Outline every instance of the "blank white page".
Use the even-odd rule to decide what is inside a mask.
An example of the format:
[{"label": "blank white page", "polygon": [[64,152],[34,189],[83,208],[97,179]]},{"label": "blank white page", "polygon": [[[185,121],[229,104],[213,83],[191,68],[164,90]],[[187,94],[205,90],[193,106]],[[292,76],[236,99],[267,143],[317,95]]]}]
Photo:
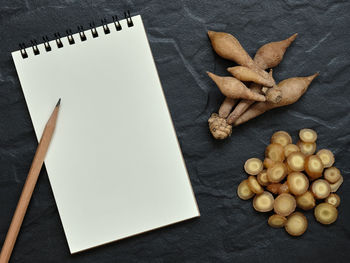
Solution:
[{"label": "blank white page", "polygon": [[50,181],[70,250],[73,253],[191,218],[199,216],[199,212],[158,76],[144,28],[140,16],[133,16],[134,27],[128,27],[126,20],[120,21],[123,30],[117,31],[113,23],[108,24],[111,34],[105,34],[102,27],[97,28],[99,37],[93,38],[90,30],[85,31],[88,40],[82,42],[78,34],[73,35],[76,44],[70,45],[66,37],[61,38],[64,47],[58,48],[54,40],[50,42],[53,51],[46,52],[43,44],[38,45],[40,55],[34,55],[32,48],[27,48],[28,58],[23,59],[19,50],[12,54],[38,140],[58,99],[62,98],[56,129],[45,162]]}]

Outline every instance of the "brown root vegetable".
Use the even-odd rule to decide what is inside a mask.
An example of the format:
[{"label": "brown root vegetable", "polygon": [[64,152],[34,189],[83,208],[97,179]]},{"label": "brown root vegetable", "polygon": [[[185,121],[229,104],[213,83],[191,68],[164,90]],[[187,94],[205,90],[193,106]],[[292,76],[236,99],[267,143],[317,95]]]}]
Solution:
[{"label": "brown root vegetable", "polygon": [[284,149],[284,154],[286,158],[292,153],[295,152],[299,152],[300,150],[298,146],[294,144],[289,144],[285,146]]},{"label": "brown root vegetable", "polygon": [[265,153],[265,157],[270,159],[275,162],[283,162],[284,158],[285,159],[283,146],[279,145],[281,144],[272,143],[266,147]]},{"label": "brown root vegetable", "polygon": [[303,153],[299,152],[294,152],[290,154],[289,155],[287,159],[287,164],[289,168],[293,171],[299,172],[304,170],[305,164],[305,157]]},{"label": "brown root vegetable", "polygon": [[287,218],[283,216],[277,214],[273,214],[275,215],[270,216],[268,220],[268,224],[272,227],[275,228],[279,228],[283,227],[286,223],[287,222]]},{"label": "brown root vegetable", "polygon": [[258,175],[263,169],[263,164],[261,160],[257,158],[251,158],[247,160],[244,165],[244,168],[247,174],[252,175]]},{"label": "brown root vegetable", "polygon": [[333,193],[337,191],[342,184],[343,182],[343,177],[341,176],[339,180],[335,183],[334,184],[330,184],[331,192]]},{"label": "brown root vegetable", "polygon": [[333,153],[330,150],[326,149],[321,149],[315,154],[320,158],[322,162],[324,167],[326,168],[331,167],[334,163],[335,161]]},{"label": "brown root vegetable", "polygon": [[276,162],[273,166],[267,169],[267,175],[269,182],[275,183],[279,183],[280,182],[284,179],[287,174],[287,169],[284,163],[278,162]]},{"label": "brown root vegetable", "polygon": [[277,183],[272,183],[268,185],[267,185],[266,189],[270,192],[274,194],[278,194],[279,192],[279,190],[282,185],[283,184]]},{"label": "brown root vegetable", "polygon": [[316,150],[316,143],[311,143],[299,141],[298,140],[297,145],[300,149],[301,152],[307,156],[314,154]]},{"label": "brown root vegetable", "polygon": [[262,171],[258,174],[257,179],[260,185],[265,186],[267,186],[270,182],[268,181],[267,172],[268,171],[264,170]]},{"label": "brown root vegetable", "polygon": [[247,180],[243,180],[239,185],[237,189],[237,195],[243,200],[247,200],[251,198],[255,195],[255,193],[251,191],[248,185],[248,180],[246,179]]},{"label": "brown root vegetable", "polygon": [[256,194],[261,194],[265,191],[264,190],[260,184],[258,182],[255,176],[249,176],[247,180],[249,181],[247,182],[250,189],[250,190]]},{"label": "brown root vegetable", "polygon": [[236,104],[237,100],[235,99],[227,98],[227,96],[221,105],[219,109],[218,113],[221,118],[227,118],[235,104]]},{"label": "brown root vegetable", "polygon": [[305,171],[310,178],[311,179],[313,180],[318,178],[321,177],[324,169],[323,166],[321,159],[316,155],[311,155],[305,158],[305,168],[304,166]]},{"label": "brown root vegetable", "polygon": [[286,50],[295,39],[297,37],[297,33],[284,40],[276,42],[271,42],[266,44],[259,49],[256,54],[254,58],[254,60],[260,67],[264,69],[276,67],[282,60],[285,52]]},{"label": "brown root vegetable", "polygon": [[309,187],[309,181],[307,177],[302,173],[298,172],[294,172],[290,174],[289,174],[287,178],[288,188],[289,186],[289,191],[296,196],[304,194],[308,189]]},{"label": "brown root vegetable", "polygon": [[302,142],[312,143],[316,141],[317,139],[317,134],[314,130],[304,128],[306,129],[301,129],[299,132],[299,137]]},{"label": "brown root vegetable", "polygon": [[306,229],[307,231],[308,222],[306,218],[303,214],[299,212],[295,212],[288,217],[286,222],[285,227],[286,232],[292,236],[300,236],[305,233]]},{"label": "brown root vegetable", "polygon": [[[235,108],[229,115],[227,119],[227,122],[230,124],[234,123],[254,102],[255,101],[251,100],[244,99],[239,102]],[[261,94],[261,85],[255,83],[251,83],[249,87],[251,91],[256,93]]]},{"label": "brown root vegetable", "polygon": [[226,119],[220,117],[218,114],[214,113],[213,113],[209,119],[208,121],[209,125],[209,129],[211,133],[215,139],[224,139],[230,136],[232,132],[232,126],[228,124],[227,125]]},{"label": "brown root vegetable", "polygon": [[340,198],[337,194],[333,193],[331,193],[325,200],[325,202],[330,204],[337,208],[340,204]]},{"label": "brown root vegetable", "polygon": [[317,179],[319,180],[314,181],[311,186],[311,191],[317,200],[318,199],[324,199],[328,197],[331,191],[330,185],[329,184],[326,180],[322,179]]},{"label": "brown root vegetable", "polygon": [[298,207],[304,210],[309,210],[315,207],[315,199],[313,195],[310,191],[308,191],[303,194],[296,197],[296,202]]},{"label": "brown root vegetable", "polygon": [[271,193],[265,191],[261,194],[255,196],[253,200],[253,206],[256,211],[261,212],[268,212],[272,210],[274,206],[274,199]]},{"label": "brown root vegetable", "polygon": [[227,33],[221,32],[208,31],[208,35],[211,41],[212,46],[216,53],[220,56],[226,59],[231,60],[242,66],[248,67],[256,72],[262,76],[262,77],[269,78],[267,72],[260,68],[253,60],[241,45],[239,41],[232,35]]},{"label": "brown root vegetable", "polygon": [[289,187],[287,182],[283,183],[280,187],[278,191],[278,194],[287,193],[289,193],[290,192]]},{"label": "brown root vegetable", "polygon": [[280,194],[275,200],[274,205],[274,209],[275,213],[280,215],[283,216],[287,216],[294,212],[294,211],[296,207],[296,202],[295,198],[291,195],[287,193],[282,193],[284,194]]},{"label": "brown root vegetable", "polygon": [[282,131],[276,131],[272,136],[270,142],[272,144],[276,143],[279,144],[284,147],[292,143],[292,139],[288,132]]},{"label": "brown root vegetable", "polygon": [[317,77],[318,73],[307,77],[302,77],[290,78],[283,81],[278,84],[281,89],[282,94],[282,98],[279,103],[265,102],[260,102],[253,105],[245,112],[234,122],[234,126],[237,126],[248,121],[249,120],[254,118],[260,115],[269,110],[280,107],[289,105],[294,103],[305,93],[313,79]]},{"label": "brown root vegetable", "polygon": [[339,169],[335,167],[329,167],[331,168],[327,168],[324,172],[324,177],[330,184],[334,184],[335,183],[341,178],[341,174]]},{"label": "brown root vegetable", "polygon": [[245,86],[242,82],[235,78],[231,77],[224,77],[218,76],[210,72],[207,72],[208,76],[214,81],[222,93],[224,95],[229,98],[236,99],[247,99],[255,101],[266,101],[265,96],[262,95],[252,91]]},{"label": "brown root vegetable", "polygon": [[274,161],[269,158],[265,158],[263,162],[264,167],[267,169],[271,167],[275,164],[275,161]]},{"label": "brown root vegetable", "polygon": [[321,223],[322,224],[327,224],[325,225],[331,224],[335,222],[338,216],[338,212],[336,208],[332,205],[328,203],[322,203],[318,205],[317,205],[315,209],[314,210],[314,215],[317,221]]},{"label": "brown root vegetable", "polygon": [[271,78],[267,79],[263,77],[256,72],[252,70],[249,68],[242,66],[234,66],[236,67],[231,67],[227,68],[228,72],[229,72],[236,78],[241,81],[252,82],[268,87],[272,87],[275,83]]},{"label": "brown root vegetable", "polygon": [[269,88],[265,93],[266,101],[273,103],[279,103],[281,101],[282,97],[282,92],[281,88],[276,85],[274,85],[273,88]]}]

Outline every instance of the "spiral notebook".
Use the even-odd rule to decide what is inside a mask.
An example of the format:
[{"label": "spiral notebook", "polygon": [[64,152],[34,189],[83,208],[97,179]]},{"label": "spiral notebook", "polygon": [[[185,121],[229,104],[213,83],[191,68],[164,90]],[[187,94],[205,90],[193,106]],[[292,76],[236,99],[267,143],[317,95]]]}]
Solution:
[{"label": "spiral notebook", "polygon": [[71,30],[67,30],[67,36],[62,37],[56,32],[54,40],[50,41],[44,36],[44,43],[40,44],[33,40],[30,48],[20,44],[20,50],[13,52],[12,55],[38,140],[50,113],[58,98],[63,98],[55,132],[45,162],[46,167],[70,251],[74,253],[181,221],[199,216],[199,212],[175,132],[140,15],[134,16],[127,14],[125,19],[119,21],[115,16],[110,24],[105,19],[99,28],[90,23],[91,28],[85,31],[80,26],[78,33],[73,34]]}]

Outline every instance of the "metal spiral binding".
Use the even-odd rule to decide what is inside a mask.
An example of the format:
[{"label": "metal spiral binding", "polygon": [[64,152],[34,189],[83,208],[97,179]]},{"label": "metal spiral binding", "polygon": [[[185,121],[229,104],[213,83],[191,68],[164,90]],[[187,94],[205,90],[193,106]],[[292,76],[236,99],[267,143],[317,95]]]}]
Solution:
[{"label": "metal spiral binding", "polygon": [[[76,41],[73,36],[74,32],[70,29],[66,29],[66,36],[70,45],[75,45]],[[102,18],[101,22],[104,34],[108,34],[112,31],[108,26],[107,18]],[[35,56],[40,54],[40,50],[39,50],[37,41],[34,38],[31,42],[31,47]],[[61,41],[61,37],[59,31],[54,34],[55,43],[56,41],[57,48],[63,48],[63,42]],[[53,51],[50,45],[48,36],[42,36],[43,42],[46,52]],[[24,43],[20,43],[19,46],[21,55],[23,59],[28,58],[28,54],[26,50],[26,47]],[[128,28],[134,26],[134,24],[129,11],[124,13]],[[118,31],[122,30],[122,27],[117,16],[116,15],[111,17],[115,26],[115,30]],[[80,38],[82,42],[87,40],[87,37],[85,33],[82,25],[77,27]],[[93,38],[99,37],[98,32],[95,25],[93,21],[89,24],[91,32]]]}]

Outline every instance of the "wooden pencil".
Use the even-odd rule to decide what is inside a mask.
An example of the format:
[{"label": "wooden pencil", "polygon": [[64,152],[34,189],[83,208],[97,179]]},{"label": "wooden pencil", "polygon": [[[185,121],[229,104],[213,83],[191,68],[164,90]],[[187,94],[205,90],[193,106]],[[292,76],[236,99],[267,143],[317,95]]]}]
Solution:
[{"label": "wooden pencil", "polygon": [[53,134],[55,129],[60,103],[61,99],[59,99],[45,127],[32,162],[32,163],[19,200],[13,217],[8,231],[6,236],[5,241],[0,254],[0,263],[7,263],[9,260],[19,232],[22,223],[28,206],[34,189],[40,172],[51,140]]}]

